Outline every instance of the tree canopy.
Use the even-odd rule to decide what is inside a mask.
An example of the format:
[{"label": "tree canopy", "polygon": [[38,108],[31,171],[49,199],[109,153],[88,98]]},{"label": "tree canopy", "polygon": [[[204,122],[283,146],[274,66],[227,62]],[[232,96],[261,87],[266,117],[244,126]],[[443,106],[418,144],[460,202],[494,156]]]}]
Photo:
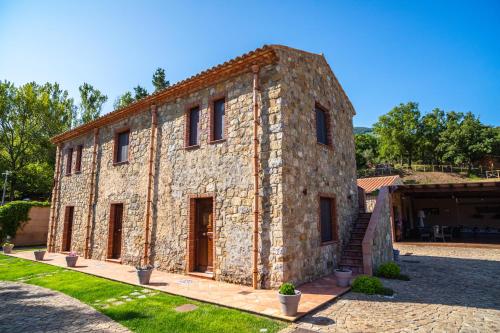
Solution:
[{"label": "tree canopy", "polygon": [[163,89],[169,87],[170,83],[166,78],[165,70],[161,68],[157,68],[153,75],[152,79],[152,83],[154,87],[155,91],[155,92]]},{"label": "tree canopy", "polygon": [[479,118],[470,112],[464,113],[451,111],[447,112],[437,108],[422,116],[417,103],[409,102],[395,107],[386,114],[381,116],[375,125],[373,133],[356,135],[356,161],[359,169],[367,168],[379,162],[396,163],[406,163],[410,165],[416,160],[426,164],[436,164],[447,163],[468,166],[470,170],[475,163],[488,154],[500,156],[500,129],[482,124]]},{"label": "tree canopy", "polygon": [[98,118],[101,114],[103,104],[108,100],[108,97],[88,83],[85,83],[79,87],[80,96],[81,100],[80,105],[80,113],[78,121],[79,124],[83,124],[89,122]]}]

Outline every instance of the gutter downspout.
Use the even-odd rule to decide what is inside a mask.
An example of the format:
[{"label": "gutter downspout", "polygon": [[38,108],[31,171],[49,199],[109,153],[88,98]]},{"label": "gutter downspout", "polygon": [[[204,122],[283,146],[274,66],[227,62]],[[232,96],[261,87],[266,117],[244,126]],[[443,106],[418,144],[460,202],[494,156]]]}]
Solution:
[{"label": "gutter downspout", "polygon": [[259,154],[259,141],[258,136],[259,116],[258,93],[259,87],[258,83],[259,77],[259,66],[254,64],[251,68],[253,73],[253,138],[253,155],[254,187],[254,214],[253,237],[253,272],[252,283],[254,289],[258,289],[258,265],[259,223]]},{"label": "gutter downspout", "polygon": [[144,251],[144,255],[143,259],[144,265],[149,265],[150,239],[150,231],[152,203],[152,193],[153,171],[154,154],[155,148],[155,144],[157,121],[157,112],[156,105],[152,103],[151,108],[151,126],[150,147],[149,162],[148,185],[147,195],[146,218],[145,236]]},{"label": "gutter downspout", "polygon": [[58,190],[60,174],[60,169],[61,155],[62,147],[59,143],[56,150],[57,157],[55,169],[54,182],[52,193],[51,212],[50,230],[49,234],[48,245],[48,251],[53,253],[54,249],[54,245],[55,241],[54,237],[55,227],[55,222],[57,219],[55,216],[57,211],[55,207],[57,203]]},{"label": "gutter downspout", "polygon": [[96,158],[98,146],[99,136],[99,130],[97,127],[94,131],[94,139],[92,160],[91,169],[91,179],[89,195],[88,208],[87,221],[86,232],[85,245],[84,258],[86,259],[90,258],[89,253],[90,240],[91,230],[91,224],[92,216],[94,201],[94,194],[95,180]]}]

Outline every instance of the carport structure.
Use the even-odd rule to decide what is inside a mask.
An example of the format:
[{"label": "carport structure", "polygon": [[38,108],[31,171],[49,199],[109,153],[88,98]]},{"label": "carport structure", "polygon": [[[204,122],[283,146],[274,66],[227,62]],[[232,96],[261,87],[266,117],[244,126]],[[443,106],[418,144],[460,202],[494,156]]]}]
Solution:
[{"label": "carport structure", "polygon": [[461,243],[500,244],[500,182],[496,181],[486,182],[435,184],[399,185],[391,186],[393,214],[393,236],[396,241],[427,241]]}]

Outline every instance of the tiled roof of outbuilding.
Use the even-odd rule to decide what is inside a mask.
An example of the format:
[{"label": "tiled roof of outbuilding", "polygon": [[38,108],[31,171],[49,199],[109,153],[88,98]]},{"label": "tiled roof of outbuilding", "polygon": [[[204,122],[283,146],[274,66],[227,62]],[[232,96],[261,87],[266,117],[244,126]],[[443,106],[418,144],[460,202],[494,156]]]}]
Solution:
[{"label": "tiled roof of outbuilding", "polygon": [[357,179],[357,185],[362,188],[363,188],[366,193],[370,193],[379,189],[384,186],[394,185],[398,185],[403,184],[401,178],[397,175],[393,176],[379,177],[363,178]]}]

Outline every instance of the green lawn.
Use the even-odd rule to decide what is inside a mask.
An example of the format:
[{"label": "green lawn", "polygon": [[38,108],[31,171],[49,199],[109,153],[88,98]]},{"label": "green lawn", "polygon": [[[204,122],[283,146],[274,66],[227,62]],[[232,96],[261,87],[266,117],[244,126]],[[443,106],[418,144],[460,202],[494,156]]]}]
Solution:
[{"label": "green lawn", "polygon": [[[91,306],[135,332],[258,332],[262,329],[266,329],[269,333],[276,332],[285,327],[286,323],[239,311],[199,302],[180,297],[109,280],[62,268],[27,260],[0,255],[0,280],[17,281],[32,284],[59,291],[71,296]],[[193,304],[199,307],[195,311],[181,313],[177,312],[173,309],[184,304]]]}]

